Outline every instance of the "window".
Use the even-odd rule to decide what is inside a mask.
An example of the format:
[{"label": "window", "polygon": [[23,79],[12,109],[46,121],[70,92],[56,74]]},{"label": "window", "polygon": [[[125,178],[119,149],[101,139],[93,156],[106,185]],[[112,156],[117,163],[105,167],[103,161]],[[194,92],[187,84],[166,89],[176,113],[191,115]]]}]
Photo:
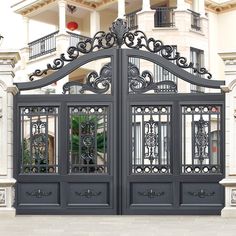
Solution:
[{"label": "window", "polygon": [[[202,67],[204,67],[204,51],[199,49],[193,48],[191,46],[190,51],[190,59],[192,63],[193,63],[195,68],[200,69]],[[204,93],[204,88],[196,85],[192,85],[192,83],[190,89],[192,93]],[[191,73],[194,73],[192,69]]]}]

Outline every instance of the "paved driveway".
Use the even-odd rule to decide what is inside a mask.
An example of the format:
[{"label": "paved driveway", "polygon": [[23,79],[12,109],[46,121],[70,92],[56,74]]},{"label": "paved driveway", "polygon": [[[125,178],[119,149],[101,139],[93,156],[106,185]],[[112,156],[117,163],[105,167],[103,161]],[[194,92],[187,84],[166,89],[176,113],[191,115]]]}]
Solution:
[{"label": "paved driveway", "polygon": [[230,219],[222,218],[219,216],[18,216],[14,218],[6,218],[0,217],[0,236],[67,236],[65,235],[72,236],[76,235],[83,236],[170,236],[201,236],[205,235],[210,236],[236,236],[236,219]]}]

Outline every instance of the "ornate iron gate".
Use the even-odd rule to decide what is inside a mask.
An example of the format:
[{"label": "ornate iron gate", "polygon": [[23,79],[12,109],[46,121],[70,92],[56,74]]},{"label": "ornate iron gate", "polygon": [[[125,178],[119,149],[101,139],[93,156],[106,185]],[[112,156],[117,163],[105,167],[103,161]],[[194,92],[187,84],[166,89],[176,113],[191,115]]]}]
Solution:
[{"label": "ornate iron gate", "polygon": [[[209,80],[212,75],[204,68],[195,68],[192,62],[188,64],[185,58],[181,57],[174,47],[164,45],[160,40],[148,39],[142,31],[130,32],[124,21],[118,19],[112,26],[109,33],[99,32],[91,39],[87,39],[68,49],[68,56],[62,55],[44,70],[36,70],[29,78],[34,81],[16,84],[21,93],[15,96],[14,111],[14,173],[17,180],[16,195],[16,208],[18,214],[155,214],[219,214],[224,205],[224,190],[218,183],[224,176],[224,95],[219,90],[224,81]],[[80,68],[93,61],[93,67],[100,67],[100,72],[90,71],[85,79],[65,82],[63,86],[63,94],[22,94],[26,90],[36,90],[60,81]],[[209,89],[204,93],[187,93],[190,83]],[[33,80],[38,76],[46,76],[38,80]],[[56,71],[48,75],[48,71]],[[128,48],[121,48],[123,44]],[[188,69],[194,73],[188,73]]]}]

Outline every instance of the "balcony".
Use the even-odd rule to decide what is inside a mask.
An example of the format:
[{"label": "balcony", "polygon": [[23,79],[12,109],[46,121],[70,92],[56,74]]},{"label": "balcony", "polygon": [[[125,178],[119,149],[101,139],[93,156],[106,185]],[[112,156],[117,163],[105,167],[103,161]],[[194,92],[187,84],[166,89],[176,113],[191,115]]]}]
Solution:
[{"label": "balcony", "polygon": [[200,14],[191,10],[188,9],[189,12],[190,10],[191,14],[191,28],[194,30],[199,31],[201,30],[200,21]]},{"label": "balcony", "polygon": [[68,34],[70,35],[69,46],[75,46],[79,43],[78,42],[82,41],[86,41],[85,40],[90,38],[82,35],[67,31]]},{"label": "balcony", "polygon": [[141,11],[139,10],[132,12],[128,14],[126,14],[126,18],[127,24],[131,31],[132,30],[136,30],[138,27],[138,25],[137,12]]},{"label": "balcony", "polygon": [[58,31],[52,33],[34,41],[29,43],[28,45],[29,47],[29,59],[31,60],[41,56],[44,55],[48,54],[54,51],[56,51],[56,36],[58,33]]},{"label": "balcony", "polygon": [[[52,33],[34,41],[29,43],[28,45],[29,49],[29,60],[31,60],[53,52],[56,51],[56,36],[57,36],[59,31],[55,31],[57,32]],[[88,39],[88,37],[71,32],[67,31],[67,33],[70,37],[69,38],[69,46],[76,46],[78,42]]]},{"label": "balcony", "polygon": [[174,15],[174,9],[176,9],[176,7],[159,7],[155,9],[154,22],[154,26],[157,27],[173,27],[175,26]]}]

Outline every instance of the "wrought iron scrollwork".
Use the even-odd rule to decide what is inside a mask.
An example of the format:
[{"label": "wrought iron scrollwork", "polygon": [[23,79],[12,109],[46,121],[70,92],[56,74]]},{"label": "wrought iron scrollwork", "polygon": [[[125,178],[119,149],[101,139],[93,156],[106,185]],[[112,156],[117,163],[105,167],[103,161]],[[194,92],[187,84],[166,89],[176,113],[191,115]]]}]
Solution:
[{"label": "wrought iron scrollwork", "polygon": [[197,148],[197,152],[195,153],[195,157],[198,158],[201,163],[205,160],[204,159],[208,158],[208,156],[207,149],[209,144],[208,143],[208,131],[207,129],[209,125],[209,123],[208,121],[204,121],[203,117],[201,116],[202,117],[198,120],[200,121],[195,121],[195,125],[197,129],[195,136],[195,145]]},{"label": "wrought iron scrollwork", "polygon": [[164,191],[160,192],[157,192],[152,189],[149,189],[143,192],[138,192],[139,195],[144,196],[149,198],[153,198],[162,196],[166,193]]},{"label": "wrought iron scrollwork", "polygon": [[144,93],[153,89],[155,93],[162,92],[163,90],[161,86],[166,85],[165,91],[172,92],[177,92],[177,84],[174,82],[169,80],[165,80],[158,82],[154,82],[153,76],[152,73],[146,70],[142,72],[140,76],[140,72],[137,66],[131,63],[129,63],[128,68],[128,73],[129,87],[131,92],[136,93]]},{"label": "wrought iron scrollwork", "polygon": [[151,165],[152,165],[154,160],[157,159],[158,159],[158,152],[156,151],[158,147],[158,122],[156,122],[154,121],[152,116],[151,116],[150,120],[144,123],[145,129],[146,130],[145,137],[144,136],[146,150],[145,155],[145,159],[149,159]]},{"label": "wrought iron scrollwork", "polygon": [[97,192],[92,189],[88,189],[83,192],[77,192],[76,190],[75,194],[81,197],[90,198],[95,197],[99,197],[97,196],[101,195],[102,192]]},{"label": "wrought iron scrollwork", "polygon": [[111,48],[115,46],[120,48],[124,45],[129,48],[134,49],[145,49],[153,53],[158,53],[166,59],[171,61],[175,61],[177,66],[184,69],[191,68],[193,72],[199,75],[205,75],[209,80],[213,76],[208,72],[206,68],[196,68],[192,62],[188,63],[186,58],[181,56],[179,52],[176,52],[172,46],[168,45],[164,45],[162,41],[152,38],[148,38],[145,33],[139,30],[131,32],[125,20],[121,19],[115,20],[110,28],[108,33],[100,31],[95,34],[93,38],[89,38],[83,41],[81,41],[75,46],[69,47],[67,51],[67,55],[61,53],[60,57],[55,59],[52,64],[47,64],[47,68],[43,70],[36,69],[29,77],[30,80],[33,81],[35,77],[43,76],[47,74],[49,70],[58,70],[63,67],[65,63],[70,62],[78,58],[82,54],[86,54],[98,50]]},{"label": "wrought iron scrollwork", "polygon": [[76,86],[81,87],[79,91],[80,93],[84,93],[86,91],[90,91],[95,93],[99,93],[99,94],[107,92],[110,88],[111,86],[112,74],[112,70],[111,63],[106,63],[108,64],[104,65],[100,71],[99,76],[98,73],[95,71],[91,71],[93,72],[89,73],[86,79],[85,83],[83,83],[76,81],[67,82],[63,87],[63,92],[64,94],[69,93],[72,86]]},{"label": "wrought iron scrollwork", "polygon": [[202,198],[209,197],[215,195],[215,192],[214,191],[207,193],[204,189],[200,189],[200,191],[196,192],[188,192],[188,194],[195,197]]},{"label": "wrought iron scrollwork", "polygon": [[41,198],[46,197],[52,195],[52,192],[46,192],[40,189],[37,189],[31,192],[26,192],[27,195],[32,197]]}]

